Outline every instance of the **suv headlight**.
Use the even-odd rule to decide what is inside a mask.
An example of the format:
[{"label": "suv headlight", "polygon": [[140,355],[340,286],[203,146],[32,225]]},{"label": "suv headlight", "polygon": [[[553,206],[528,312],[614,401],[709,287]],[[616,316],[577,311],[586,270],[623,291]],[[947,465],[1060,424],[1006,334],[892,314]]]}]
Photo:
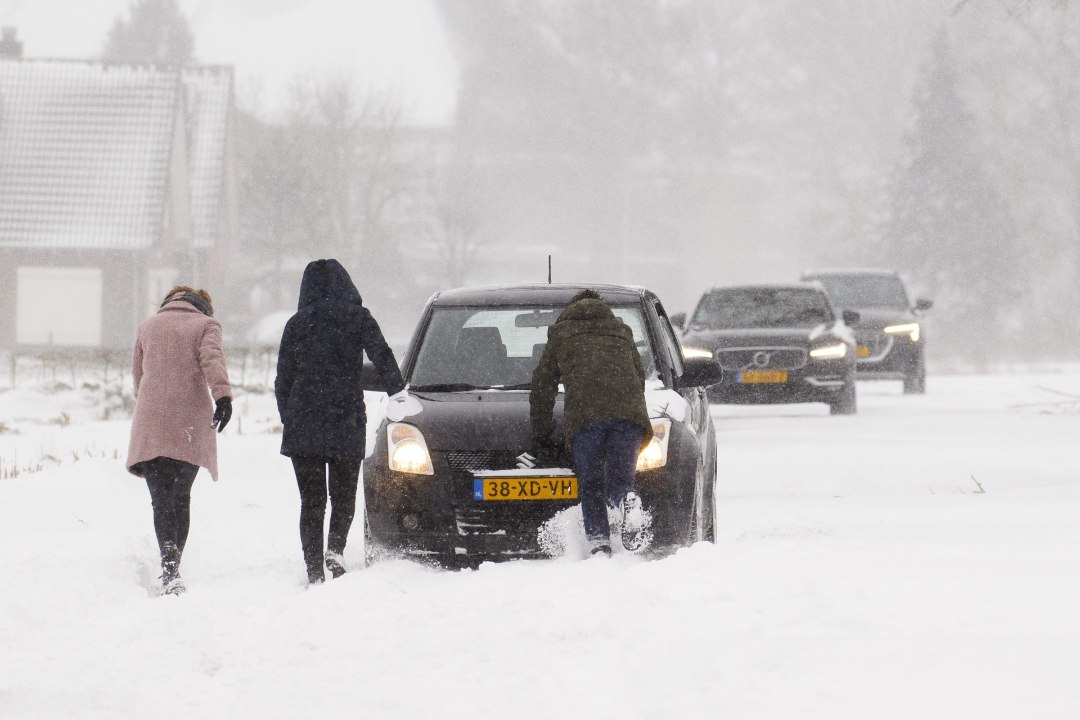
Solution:
[{"label": "suv headlight", "polygon": [[885,327],[883,330],[886,334],[908,334],[912,342],[918,342],[920,338],[920,327],[919,323],[905,323]]},{"label": "suv headlight", "polygon": [[388,457],[389,468],[394,471],[411,474],[430,475],[434,474],[430,455],[423,435],[419,429],[412,425],[404,423],[389,423],[387,427]]},{"label": "suv headlight", "polygon": [[666,465],[668,454],[668,444],[671,425],[671,421],[665,417],[661,419],[652,419],[653,436],[646,447],[639,454],[636,466],[636,471],[650,470]]},{"label": "suv headlight", "polygon": [[811,358],[818,359],[837,359],[845,357],[848,349],[846,343],[836,343],[818,347],[811,350],[809,354]]}]

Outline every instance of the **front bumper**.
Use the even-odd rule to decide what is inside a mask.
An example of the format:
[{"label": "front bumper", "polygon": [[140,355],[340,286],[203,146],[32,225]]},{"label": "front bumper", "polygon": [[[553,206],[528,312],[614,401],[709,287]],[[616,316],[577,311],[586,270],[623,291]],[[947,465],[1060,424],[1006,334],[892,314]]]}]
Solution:
[{"label": "front bumper", "polygon": [[[547,557],[540,543],[540,531],[544,524],[560,512],[579,504],[579,500],[478,501],[473,498],[473,469],[508,469],[514,467],[515,454],[509,451],[452,452],[431,451],[435,474],[431,476],[410,475],[389,470],[384,459],[369,458],[364,468],[364,487],[368,527],[374,546],[391,552],[422,557],[470,556],[491,559]],[[646,500],[658,496],[659,489],[668,486],[671,464],[662,468],[637,473],[635,485]]]},{"label": "front bumper", "polygon": [[815,363],[797,370],[787,370],[787,381],[782,383],[742,383],[738,372],[727,373],[723,383],[711,387],[707,390],[710,401],[720,403],[749,404],[768,404],[814,402],[830,403],[837,400],[851,380],[850,363],[835,363],[831,366],[824,363]]},{"label": "front bumper", "polygon": [[908,335],[891,335],[878,330],[861,330],[856,330],[857,348],[856,372],[859,379],[903,379],[917,374],[923,361],[924,340],[912,341]]}]

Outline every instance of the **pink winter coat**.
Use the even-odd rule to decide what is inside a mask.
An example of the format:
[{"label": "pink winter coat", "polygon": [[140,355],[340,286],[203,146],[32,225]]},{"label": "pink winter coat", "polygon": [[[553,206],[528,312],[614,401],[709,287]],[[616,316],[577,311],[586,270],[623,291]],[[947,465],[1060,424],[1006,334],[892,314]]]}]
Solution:
[{"label": "pink winter coat", "polygon": [[132,369],[136,402],[126,465],[130,472],[133,465],[162,456],[205,467],[217,481],[216,431],[211,427],[215,400],[232,394],[225,360],[221,347],[222,325],[184,300],[173,299],[139,326],[133,356]]}]

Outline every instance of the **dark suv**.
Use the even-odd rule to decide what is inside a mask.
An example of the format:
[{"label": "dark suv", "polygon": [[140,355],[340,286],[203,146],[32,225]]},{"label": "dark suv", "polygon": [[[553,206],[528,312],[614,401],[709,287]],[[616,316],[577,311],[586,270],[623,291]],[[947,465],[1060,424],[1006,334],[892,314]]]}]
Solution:
[{"label": "dark suv", "polygon": [[[530,448],[530,380],[545,346],[549,329],[581,285],[527,285],[458,289],[435,294],[428,303],[402,362],[402,372],[423,409],[419,415],[379,425],[373,454],[362,465],[366,506],[364,526],[371,556],[384,552],[429,557],[445,565],[467,564],[474,559],[500,559],[543,555],[537,531],[554,515],[579,503],[577,482],[568,453],[557,459],[555,468],[524,467],[518,456]],[[633,334],[646,376],[644,393],[655,435],[638,459],[636,488],[652,518],[652,550],[660,552],[715,537],[716,437],[704,388],[721,380],[722,370],[711,358],[685,358],[660,300],[647,289],[600,285],[594,288]],[[555,409],[557,426],[562,427],[563,393],[559,393]],[[366,364],[365,389],[381,390]]]},{"label": "dark suv", "polygon": [[920,394],[925,392],[926,380],[924,327],[918,314],[933,307],[929,299],[917,299],[913,304],[902,280],[894,270],[817,270],[802,272],[802,280],[816,280],[824,286],[834,305],[842,309],[858,311],[859,319],[854,325],[856,339],[857,375],[858,379],[902,379],[904,394]]},{"label": "dark suv", "polygon": [[829,404],[831,414],[853,414],[857,411],[855,383],[855,342],[851,331],[845,322],[857,322],[857,314],[851,311],[842,317],[831,304],[822,286],[817,283],[732,286],[714,288],[705,293],[692,313],[682,341],[685,355],[715,358],[725,371],[723,381],[707,390],[711,401],[725,403],[786,403],[823,402]]}]

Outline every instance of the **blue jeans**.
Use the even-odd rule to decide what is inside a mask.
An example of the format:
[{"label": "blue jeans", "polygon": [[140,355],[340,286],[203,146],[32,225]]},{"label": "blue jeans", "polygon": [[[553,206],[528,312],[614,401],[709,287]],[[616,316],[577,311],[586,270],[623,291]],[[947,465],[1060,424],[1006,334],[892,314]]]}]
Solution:
[{"label": "blue jeans", "polygon": [[625,494],[633,488],[638,454],[644,433],[636,423],[619,419],[607,419],[589,425],[574,436],[571,443],[578,483],[586,535],[589,540],[607,540],[611,537],[606,506],[617,507]]}]

